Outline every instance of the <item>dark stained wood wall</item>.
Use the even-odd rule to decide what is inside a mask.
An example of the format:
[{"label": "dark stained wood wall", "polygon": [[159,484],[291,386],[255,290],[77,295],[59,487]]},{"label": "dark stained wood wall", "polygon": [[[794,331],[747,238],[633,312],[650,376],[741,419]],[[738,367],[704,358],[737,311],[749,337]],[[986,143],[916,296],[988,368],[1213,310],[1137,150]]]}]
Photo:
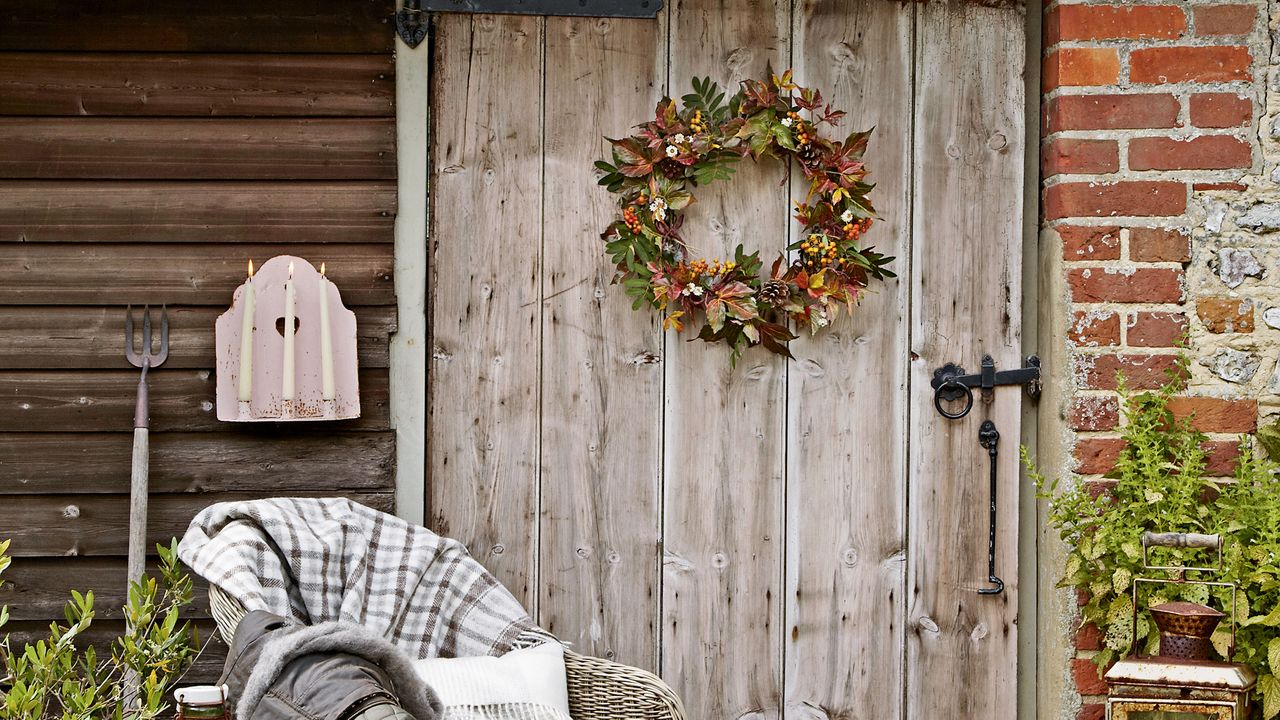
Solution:
[{"label": "dark stained wood wall", "polygon": [[[100,0],[56,6],[37,0],[10,0],[0,7],[0,538],[11,537],[16,558],[0,595],[20,636],[59,616],[69,588],[96,590],[102,638],[118,629],[123,598],[133,401],[138,376],[122,356],[124,307],[167,303],[172,324],[171,359],[152,374],[151,539],[179,537],[194,512],[215,501],[285,494],[343,494],[388,510],[394,495],[394,437],[389,427],[388,340],[395,327],[392,257],[396,167],[391,9],[388,0],[229,0],[200,4],[134,0]],[[236,426],[215,420],[212,321],[228,305],[250,256],[258,263],[284,252],[323,262],[359,318],[363,418],[347,423]],[[222,655],[215,646],[201,665],[201,677],[217,670]],[[208,628],[206,603],[201,596],[195,616]]]}]

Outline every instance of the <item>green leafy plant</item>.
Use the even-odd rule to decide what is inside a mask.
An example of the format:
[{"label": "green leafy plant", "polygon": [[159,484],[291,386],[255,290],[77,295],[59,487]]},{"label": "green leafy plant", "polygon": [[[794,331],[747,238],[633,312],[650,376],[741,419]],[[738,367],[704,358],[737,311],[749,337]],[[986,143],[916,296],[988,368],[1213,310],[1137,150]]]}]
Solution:
[{"label": "green leafy plant", "polygon": [[[1230,613],[1239,627],[1232,660],[1250,665],[1258,674],[1262,716],[1268,720],[1280,714],[1280,486],[1275,463],[1254,452],[1247,436],[1242,438],[1236,472],[1230,482],[1206,478],[1206,437],[1186,418],[1176,419],[1167,404],[1182,384],[1176,378],[1160,390],[1130,393],[1120,381],[1125,421],[1122,432],[1126,444],[1103,488],[1077,481],[1066,488],[1038,473],[1024,448],[1023,457],[1042,497],[1049,501],[1048,521],[1070,548],[1060,585],[1081,590],[1087,599],[1081,610],[1081,624],[1094,624],[1103,634],[1103,649],[1094,656],[1100,672],[1135,646],[1146,654],[1157,651],[1159,635],[1146,609],[1164,602],[1182,600],[1211,605],[1229,614],[1212,638],[1215,650],[1224,660],[1231,652]],[[1133,617],[1133,580],[1137,575],[1174,579],[1175,573],[1144,570],[1141,538],[1144,531],[1220,533],[1225,540],[1222,572],[1188,572],[1185,578],[1234,582],[1240,587],[1233,609],[1231,589],[1185,584],[1139,584],[1136,628]],[[1207,550],[1150,548],[1153,565],[1208,566],[1216,564],[1216,553]]]},{"label": "green leafy plant", "polygon": [[[51,622],[48,637],[15,649],[7,633],[0,641],[0,717],[9,720],[152,720],[167,712],[166,696],[195,658],[195,633],[190,623],[180,620],[180,613],[192,600],[192,583],[177,559],[177,540],[168,546],[158,545],[162,583],[149,576],[130,584],[125,612],[127,631],[111,645],[109,657],[100,657],[94,647],[79,647],[94,618],[94,594],[74,592],[64,611],[65,623]],[[10,566],[9,541],[0,542],[0,575]],[[7,607],[0,607],[0,629],[9,621]]]}]

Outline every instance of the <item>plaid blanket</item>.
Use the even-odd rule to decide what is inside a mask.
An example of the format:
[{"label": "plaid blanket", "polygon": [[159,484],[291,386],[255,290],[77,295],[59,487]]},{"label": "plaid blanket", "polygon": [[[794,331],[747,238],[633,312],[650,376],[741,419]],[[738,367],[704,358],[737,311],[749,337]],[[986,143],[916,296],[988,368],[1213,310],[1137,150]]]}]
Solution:
[{"label": "plaid blanket", "polygon": [[275,498],[255,501],[216,503],[194,517],[179,547],[179,557],[197,573],[251,610],[265,610],[309,624],[337,620],[358,623],[378,632],[411,655],[419,658],[500,655],[510,650],[517,637],[535,626],[519,602],[456,542],[394,517],[342,498]]}]

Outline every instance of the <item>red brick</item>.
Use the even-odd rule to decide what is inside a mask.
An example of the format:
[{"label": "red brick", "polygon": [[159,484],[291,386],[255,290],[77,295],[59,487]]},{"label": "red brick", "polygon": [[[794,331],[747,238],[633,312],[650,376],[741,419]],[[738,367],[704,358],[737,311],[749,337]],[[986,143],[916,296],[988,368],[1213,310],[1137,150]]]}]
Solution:
[{"label": "red brick", "polygon": [[1249,333],[1254,331],[1255,327],[1253,303],[1247,300],[1224,297],[1204,297],[1197,300],[1196,305],[1197,315],[1209,333]]},{"label": "red brick", "polygon": [[1044,106],[1044,129],[1046,134],[1067,130],[1170,128],[1178,127],[1179,102],[1173,95],[1165,93],[1131,94],[1067,95],[1051,99]]},{"label": "red brick", "polygon": [[1242,192],[1248,189],[1248,186],[1243,183],[1235,182],[1197,182],[1192,185],[1193,191],[1227,191]]},{"label": "red brick", "polygon": [[[1076,472],[1082,474],[1103,474],[1108,472],[1113,468],[1120,453],[1126,445],[1125,441],[1119,438],[1088,438],[1079,440],[1075,445],[1074,452],[1076,463]],[[1078,634],[1077,643],[1077,649],[1098,649],[1095,647],[1081,647]],[[1093,625],[1087,625],[1081,630],[1080,635],[1087,629],[1098,630]]]},{"label": "red brick", "polygon": [[1102,646],[1102,642],[1103,636],[1099,629],[1093,623],[1088,623],[1081,626],[1078,630],[1075,637],[1075,646],[1077,650],[1100,650]]},{"label": "red brick", "polygon": [[1084,173],[1099,174],[1119,171],[1119,158],[1118,145],[1115,140],[1072,139],[1058,138],[1044,144],[1041,155],[1042,177],[1050,177],[1058,174],[1075,173]]},{"label": "red brick", "polygon": [[1223,135],[1211,135],[1185,140],[1157,137],[1135,138],[1129,143],[1129,168],[1135,170],[1163,170],[1196,169],[1216,170],[1248,167],[1253,163],[1250,145],[1241,139]]},{"label": "red brick", "polygon": [[1188,262],[1190,258],[1190,235],[1178,229],[1137,227],[1130,229],[1129,254],[1131,259],[1138,262]]},{"label": "red brick", "polygon": [[1085,396],[1075,398],[1068,412],[1067,422],[1070,428],[1077,431],[1100,431],[1111,430],[1119,425],[1119,408],[1118,399],[1114,396]]},{"label": "red brick", "polygon": [[1104,704],[1098,703],[1087,703],[1082,705],[1077,715],[1077,720],[1104,720],[1106,711]]},{"label": "red brick", "polygon": [[1114,226],[1088,226],[1060,225],[1055,228],[1063,242],[1063,260],[1120,260],[1120,245],[1119,228]]},{"label": "red brick", "polygon": [[1068,271],[1068,281],[1072,302],[1175,303],[1182,299],[1183,270],[1173,268],[1140,268],[1122,271],[1114,271],[1099,267],[1087,268],[1073,268]]},{"label": "red brick", "polygon": [[1177,355],[1112,354],[1104,355],[1083,355],[1077,357],[1076,363],[1083,369],[1081,383],[1087,389],[1116,390],[1119,375],[1123,375],[1126,384],[1130,389],[1141,390],[1156,389],[1168,383],[1172,377],[1171,373],[1178,372]]},{"label": "red brick", "polygon": [[1137,312],[1126,332],[1127,344],[1134,347],[1175,347],[1184,343],[1188,323],[1186,315],[1180,313],[1158,312]]},{"label": "red brick", "polygon": [[1130,53],[1130,80],[1135,83],[1216,82],[1251,79],[1249,71],[1251,59],[1248,48],[1241,46],[1226,46],[1196,47],[1177,46],[1136,49]]},{"label": "red brick", "polygon": [[1092,660],[1081,658],[1073,658],[1072,663],[1072,672],[1077,690],[1081,695],[1107,695],[1108,688],[1107,684],[1100,676],[1099,669]]},{"label": "red brick", "polygon": [[1241,433],[1250,433],[1256,431],[1257,419],[1257,402],[1253,400],[1235,400],[1200,396],[1202,397],[1175,397],[1170,400],[1168,407],[1177,418],[1192,417],[1192,426],[1204,432]]},{"label": "red brick", "polygon": [[1092,86],[1116,84],[1119,78],[1119,57],[1115,48],[1061,48],[1050,52],[1045,56],[1042,82],[1044,91],[1048,92],[1060,86]]},{"label": "red brick", "polygon": [[1101,315],[1089,312],[1075,312],[1068,336],[1075,345],[1100,347],[1120,345],[1120,317],[1118,313],[1110,312]]},{"label": "red brick", "polygon": [[1202,446],[1208,454],[1206,461],[1205,475],[1212,477],[1229,477],[1234,475],[1240,454],[1238,441],[1208,441]]},{"label": "red brick", "polygon": [[1186,17],[1179,7],[1167,5],[1059,5],[1048,13],[1045,20],[1046,47],[1062,40],[1134,39],[1175,39],[1181,36],[1186,28]]},{"label": "red brick", "polygon": [[1250,125],[1253,115],[1253,106],[1250,98],[1240,96],[1234,93],[1201,93],[1190,96],[1190,118],[1193,125],[1204,128],[1230,128]]},{"label": "red brick", "polygon": [[1257,15],[1255,6],[1243,4],[1227,5],[1215,4],[1199,6],[1194,9],[1195,34],[1203,36],[1214,35],[1242,35],[1252,33]]},{"label": "red brick", "polygon": [[1187,189],[1183,183],[1170,181],[1129,181],[1108,183],[1096,182],[1063,182],[1047,187],[1044,192],[1044,211],[1046,221],[1070,217],[1153,216],[1180,216],[1186,209]]}]

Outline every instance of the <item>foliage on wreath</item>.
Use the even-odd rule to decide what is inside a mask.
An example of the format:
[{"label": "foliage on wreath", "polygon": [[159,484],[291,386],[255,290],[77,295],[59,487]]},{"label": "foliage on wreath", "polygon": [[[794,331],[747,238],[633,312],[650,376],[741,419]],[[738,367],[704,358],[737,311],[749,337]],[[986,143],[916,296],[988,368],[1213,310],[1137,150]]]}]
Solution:
[{"label": "foliage on wreath", "polygon": [[[719,86],[708,78],[693,78],[693,92],[684,96],[682,109],[669,97],[658,102],[654,120],[639,125],[634,136],[609,140],[613,147],[612,162],[597,161],[601,184],[619,196],[620,216],[601,233],[608,253],[618,270],[615,282],[621,282],[637,310],[647,305],[664,313],[664,327],[681,331],[701,318],[700,340],[729,344],[734,361],[746,347],[757,345],[791,358],[787,343],[796,337],[787,324],[815,332],[831,323],[844,305],[850,312],[871,280],[895,277],[887,265],[894,259],[859,245],[875,216],[863,157],[871,131],[854,132],[841,142],[819,136],[822,125],[836,126],[845,113],[832,108],[817,90],[795,85],[790,69],[779,77],[770,71],[768,80],[748,79],[727,102]],[[685,209],[694,201],[693,188],[731,177],[739,161],[746,156],[795,160],[810,184],[805,199],[794,203],[801,232],[787,247],[794,259],[781,255],[764,276],[758,252],[747,254],[740,244],[728,260],[695,257],[694,249],[681,235]]]}]

